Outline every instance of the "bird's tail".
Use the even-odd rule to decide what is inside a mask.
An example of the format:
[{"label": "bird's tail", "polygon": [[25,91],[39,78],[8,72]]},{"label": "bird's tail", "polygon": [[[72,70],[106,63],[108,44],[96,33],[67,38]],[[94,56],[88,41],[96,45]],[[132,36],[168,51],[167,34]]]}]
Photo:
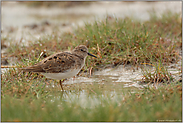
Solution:
[{"label": "bird's tail", "polygon": [[32,66],[28,67],[22,68],[20,69],[23,70],[25,72],[44,72],[44,70],[39,66]]}]

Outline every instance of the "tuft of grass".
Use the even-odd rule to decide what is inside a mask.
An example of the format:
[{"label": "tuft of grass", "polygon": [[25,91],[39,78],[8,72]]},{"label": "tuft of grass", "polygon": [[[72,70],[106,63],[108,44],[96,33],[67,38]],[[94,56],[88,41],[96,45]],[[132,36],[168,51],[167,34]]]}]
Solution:
[{"label": "tuft of grass", "polygon": [[[174,78],[173,77],[168,71],[165,66],[164,67],[160,61],[159,63],[158,63],[155,65],[153,65],[155,68],[154,72],[151,72],[151,70],[147,70],[143,71],[143,75],[142,80],[143,83],[168,83],[173,82]],[[144,70],[144,69],[145,68],[141,69]]]}]

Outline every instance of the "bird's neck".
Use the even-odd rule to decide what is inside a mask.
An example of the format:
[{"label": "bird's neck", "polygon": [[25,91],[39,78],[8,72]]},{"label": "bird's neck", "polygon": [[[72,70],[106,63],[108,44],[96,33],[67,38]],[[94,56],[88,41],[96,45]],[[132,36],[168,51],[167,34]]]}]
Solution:
[{"label": "bird's neck", "polygon": [[74,55],[85,61],[86,57],[82,56],[83,55],[79,55],[76,53],[71,53]]}]

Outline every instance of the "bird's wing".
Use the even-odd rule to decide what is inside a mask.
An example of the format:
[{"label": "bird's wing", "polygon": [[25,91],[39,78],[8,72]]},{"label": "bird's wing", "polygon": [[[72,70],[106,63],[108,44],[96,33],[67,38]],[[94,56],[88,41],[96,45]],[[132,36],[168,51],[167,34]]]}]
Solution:
[{"label": "bird's wing", "polygon": [[54,54],[42,60],[42,61],[35,65],[25,68],[26,70],[23,71],[27,71],[36,72],[51,73],[57,73],[64,72],[70,69],[74,69],[74,68],[76,65],[76,59],[78,59],[77,57],[67,52],[59,52],[61,53]]}]

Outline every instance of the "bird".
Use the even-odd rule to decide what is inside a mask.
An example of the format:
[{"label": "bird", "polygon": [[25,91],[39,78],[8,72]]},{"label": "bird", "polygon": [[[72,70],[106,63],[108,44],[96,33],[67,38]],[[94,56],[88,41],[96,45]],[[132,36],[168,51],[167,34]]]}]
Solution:
[{"label": "bird", "polygon": [[60,86],[63,92],[63,89],[62,85],[64,79],[72,77],[78,74],[83,67],[87,56],[91,56],[97,58],[96,56],[88,52],[88,48],[84,45],[80,45],[76,47],[71,51],[59,52],[45,58],[41,61],[32,66],[21,68],[24,72],[35,72],[40,73],[46,77],[47,78],[59,80]]}]

